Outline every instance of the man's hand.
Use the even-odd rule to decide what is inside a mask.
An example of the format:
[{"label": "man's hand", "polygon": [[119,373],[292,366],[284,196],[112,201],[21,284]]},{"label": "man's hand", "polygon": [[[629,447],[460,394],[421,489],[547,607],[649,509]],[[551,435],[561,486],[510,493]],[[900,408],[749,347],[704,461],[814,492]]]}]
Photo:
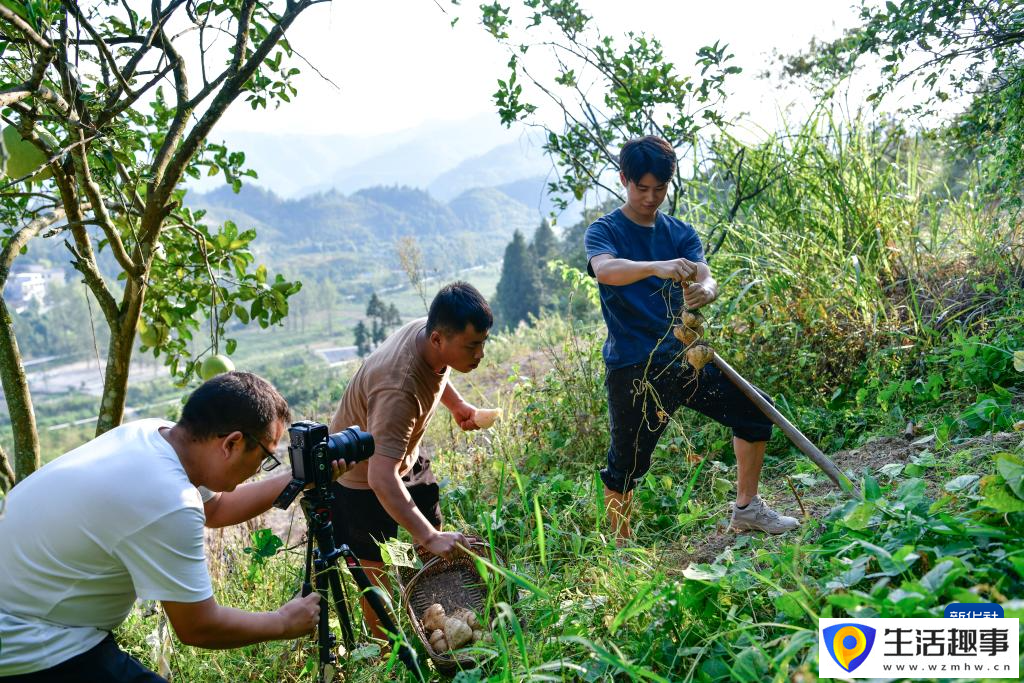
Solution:
[{"label": "man's hand", "polygon": [[685,258],[672,259],[674,260],[652,262],[653,275],[662,279],[673,280],[679,283],[693,280],[697,272],[697,267],[695,263]]},{"label": "man's hand", "polygon": [[434,555],[438,555],[446,559],[450,559],[456,555],[460,551],[456,544],[468,546],[468,542],[462,533],[454,532],[437,532],[422,543],[425,548]]},{"label": "man's hand", "polygon": [[307,596],[294,598],[280,607],[277,611],[282,620],[284,631],[280,639],[293,639],[310,633],[317,627],[320,611],[320,595],[317,591],[313,591]]},{"label": "man's hand", "polygon": [[474,415],[477,408],[465,401],[460,401],[449,409],[458,425],[465,431],[479,430],[480,428],[474,420]]},{"label": "man's hand", "polygon": [[[345,472],[354,467],[355,463],[350,463],[342,459],[332,461],[332,481],[335,481],[341,477]],[[305,486],[305,490],[309,490],[315,485],[314,482],[310,482]]]},{"label": "man's hand", "polygon": [[684,302],[687,308],[693,310],[701,307],[712,302],[716,297],[716,293],[713,288],[706,286],[699,282],[695,282],[686,286],[683,291]]},{"label": "man's hand", "polygon": [[342,476],[345,472],[354,467],[355,463],[350,463],[342,459],[332,461],[332,479],[336,480]]}]

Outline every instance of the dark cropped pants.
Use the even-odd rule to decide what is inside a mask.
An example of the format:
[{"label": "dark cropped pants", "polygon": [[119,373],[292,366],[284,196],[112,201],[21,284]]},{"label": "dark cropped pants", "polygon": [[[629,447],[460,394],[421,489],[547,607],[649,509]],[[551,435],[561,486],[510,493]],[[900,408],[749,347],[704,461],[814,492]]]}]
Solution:
[{"label": "dark cropped pants", "polygon": [[599,472],[607,488],[621,493],[634,489],[650,467],[652,453],[671,416],[682,406],[695,410],[732,429],[734,436],[750,442],[766,441],[771,437],[772,422],[711,362],[697,373],[681,359],[668,362],[652,363],[650,367],[645,363],[609,370],[606,375],[611,442],[607,457],[607,466]]}]

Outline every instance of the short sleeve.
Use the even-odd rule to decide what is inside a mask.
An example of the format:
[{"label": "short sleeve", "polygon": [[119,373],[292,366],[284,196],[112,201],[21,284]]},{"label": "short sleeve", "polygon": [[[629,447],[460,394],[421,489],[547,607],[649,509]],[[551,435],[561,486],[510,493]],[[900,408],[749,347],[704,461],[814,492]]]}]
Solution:
[{"label": "short sleeve", "polygon": [[704,254],[703,245],[699,235],[691,225],[683,223],[684,230],[680,242],[679,250],[680,256],[694,262],[706,263],[706,258]]},{"label": "short sleeve", "polygon": [[373,453],[400,460],[406,456],[408,445],[420,415],[419,406],[415,397],[407,392],[394,389],[374,391],[367,398],[367,431],[373,435],[375,448]]},{"label": "short sleeve", "polygon": [[113,553],[125,566],[130,576],[139,599],[190,603],[199,602],[212,597],[213,592],[204,551],[204,515],[197,508],[182,508],[173,511],[128,536],[115,546]]},{"label": "short sleeve", "polygon": [[586,231],[584,237],[585,248],[587,257],[587,269],[589,275],[594,276],[590,263],[595,256],[603,254],[608,254],[613,257],[618,256],[608,225],[605,221],[600,220],[593,223]]}]

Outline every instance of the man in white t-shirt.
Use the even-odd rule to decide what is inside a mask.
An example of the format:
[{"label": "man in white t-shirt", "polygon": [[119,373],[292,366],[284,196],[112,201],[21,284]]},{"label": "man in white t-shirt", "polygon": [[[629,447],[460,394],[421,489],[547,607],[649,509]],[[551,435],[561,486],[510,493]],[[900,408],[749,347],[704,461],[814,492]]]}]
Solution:
[{"label": "man in white t-shirt", "polygon": [[[6,681],[164,681],[118,648],[110,632],[125,619],[136,599],[160,601],[178,637],[184,644],[219,649],[301,636],[314,630],[320,610],[318,592],[291,600],[274,612],[248,613],[215,603],[204,551],[204,526],[219,527],[240,523],[266,511],[288,483],[291,472],[239,486],[255,472],[278,462],[272,451],[291,421],[287,403],[268,382],[251,373],[231,372],[205,382],[189,398],[177,423],[151,418],[125,424],[52,461],[11,489],[0,525],[0,677]],[[346,462],[335,462],[335,477],[348,468]]]}]

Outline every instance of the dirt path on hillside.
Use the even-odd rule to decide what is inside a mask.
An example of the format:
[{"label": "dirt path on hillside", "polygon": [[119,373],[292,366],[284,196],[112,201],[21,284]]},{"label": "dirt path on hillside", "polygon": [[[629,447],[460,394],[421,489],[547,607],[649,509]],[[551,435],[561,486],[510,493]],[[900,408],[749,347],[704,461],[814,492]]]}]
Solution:
[{"label": "dirt path on hillside", "polygon": [[[904,465],[911,462],[911,458],[935,447],[935,435],[918,438],[907,438],[903,436],[886,436],[873,439],[859,447],[835,452],[830,457],[841,470],[862,473],[866,471],[878,478],[881,468],[891,464]],[[660,553],[660,561],[671,574],[680,574],[691,564],[710,564],[736,545],[739,535],[727,529],[728,520],[724,508],[710,533],[694,533],[664,548]],[[977,459],[1000,450],[1012,450],[1024,443],[1024,432],[999,432],[949,443],[936,454],[938,458],[962,451],[975,451]],[[797,487],[809,519],[803,520],[803,524],[814,524],[841,502],[840,493],[824,474],[817,473],[814,485]],[[800,505],[784,482],[767,483],[763,495],[780,513],[802,518]],[[938,495],[942,482],[928,479],[929,468],[924,476],[930,488]],[[780,545],[785,542],[785,536],[777,538]]]}]

